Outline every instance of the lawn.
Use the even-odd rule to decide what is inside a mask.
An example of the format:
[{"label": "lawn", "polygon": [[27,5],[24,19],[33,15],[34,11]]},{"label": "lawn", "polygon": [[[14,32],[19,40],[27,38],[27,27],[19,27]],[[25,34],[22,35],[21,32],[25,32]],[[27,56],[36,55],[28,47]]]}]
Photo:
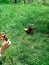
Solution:
[{"label": "lawn", "polygon": [[[10,47],[4,51],[3,56],[5,56],[1,59],[0,60],[1,62],[2,60],[3,65],[49,65],[49,33],[48,35],[49,31],[49,7],[47,6],[46,6],[39,4],[34,3],[30,4],[18,4],[20,5],[16,4],[18,5],[14,4],[0,4],[0,32],[4,31],[7,35],[9,39],[10,39],[12,43]],[[24,28],[31,24],[32,23],[34,23],[35,27],[35,31],[34,34],[28,34],[24,32]],[[0,46],[2,43],[2,41],[0,41]]]}]

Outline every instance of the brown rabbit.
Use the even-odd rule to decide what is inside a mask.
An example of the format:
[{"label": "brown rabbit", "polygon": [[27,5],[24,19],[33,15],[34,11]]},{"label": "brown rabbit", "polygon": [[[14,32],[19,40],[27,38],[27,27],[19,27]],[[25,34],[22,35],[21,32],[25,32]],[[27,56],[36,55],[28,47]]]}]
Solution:
[{"label": "brown rabbit", "polygon": [[5,40],[5,42],[1,45],[0,50],[0,54],[7,48],[10,46],[11,42],[6,36],[7,35],[3,32],[1,33],[0,34],[0,40]]},{"label": "brown rabbit", "polygon": [[28,33],[34,33],[34,24],[31,24],[31,25],[26,28],[25,27],[25,32]]}]

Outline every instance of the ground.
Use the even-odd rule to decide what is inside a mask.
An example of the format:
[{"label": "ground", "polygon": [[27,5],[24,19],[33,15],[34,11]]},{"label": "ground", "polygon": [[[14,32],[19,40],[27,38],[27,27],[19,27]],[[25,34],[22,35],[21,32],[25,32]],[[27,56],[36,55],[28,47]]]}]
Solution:
[{"label": "ground", "polygon": [[[25,4],[27,5],[23,4],[18,4],[20,5],[12,4],[0,4],[0,32],[3,31],[7,34],[8,38],[10,39],[12,43],[10,47],[4,51],[3,56],[4,56],[1,60],[2,64],[5,65],[49,65],[49,33],[48,35],[49,31],[48,29],[49,17],[49,7],[47,6],[46,6],[39,4],[33,3],[31,4]],[[34,23],[35,27],[35,31],[34,34],[28,34],[24,32],[24,28],[31,24],[32,23]],[[1,45],[3,41],[0,41],[0,45]]]}]

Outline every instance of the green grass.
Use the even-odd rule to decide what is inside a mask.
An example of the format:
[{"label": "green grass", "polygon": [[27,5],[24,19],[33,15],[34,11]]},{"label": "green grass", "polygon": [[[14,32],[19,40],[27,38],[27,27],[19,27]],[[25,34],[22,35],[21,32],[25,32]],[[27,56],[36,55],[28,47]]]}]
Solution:
[{"label": "green grass", "polygon": [[[12,43],[10,47],[4,51],[3,56],[6,56],[1,59],[1,60],[3,63],[3,65],[11,65],[9,64],[14,65],[49,65],[49,33],[48,35],[49,31],[49,24],[48,26],[49,22],[49,8],[48,6],[40,5],[42,4],[38,4],[32,3],[34,4],[27,4],[29,5],[25,4],[27,5],[23,4],[22,5],[18,4],[20,5],[10,4],[0,4],[0,32],[4,31],[4,33],[5,31],[8,37],[11,41]],[[35,32],[34,34],[27,34],[24,32],[24,28],[28,26],[29,24],[33,23],[35,24],[35,29],[36,27]],[[1,41],[0,43],[1,45]]]}]

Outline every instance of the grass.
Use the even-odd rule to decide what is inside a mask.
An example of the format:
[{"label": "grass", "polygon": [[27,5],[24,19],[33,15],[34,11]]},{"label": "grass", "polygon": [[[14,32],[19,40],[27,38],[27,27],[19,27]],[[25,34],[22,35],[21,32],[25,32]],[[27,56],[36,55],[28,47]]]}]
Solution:
[{"label": "grass", "polygon": [[[0,32],[2,31],[6,32],[6,33],[8,37],[11,41],[12,43],[10,47],[4,51],[3,56],[4,56],[1,60],[3,64],[4,65],[49,65],[49,36],[48,32],[49,34],[49,27],[48,29],[49,24],[48,26],[49,22],[49,7],[47,6],[46,6],[39,4],[34,3],[32,4],[25,4],[27,5],[23,4],[22,5],[18,4],[20,5],[12,4],[0,4]],[[35,24],[35,33],[33,34],[27,34],[24,32],[24,28],[28,26],[30,24],[33,23]],[[2,40],[0,43],[1,45]]]}]

